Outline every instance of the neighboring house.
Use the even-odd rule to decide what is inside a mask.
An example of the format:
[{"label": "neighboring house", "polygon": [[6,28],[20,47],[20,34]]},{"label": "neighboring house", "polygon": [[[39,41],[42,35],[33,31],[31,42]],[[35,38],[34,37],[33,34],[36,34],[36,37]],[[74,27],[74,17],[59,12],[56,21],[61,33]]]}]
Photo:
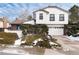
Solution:
[{"label": "neighboring house", "polygon": [[23,20],[21,20],[17,18],[16,19],[14,22],[10,23],[11,27],[9,29],[5,29],[4,32],[9,33],[17,33],[17,34],[20,40],[22,36],[22,31],[20,29],[20,25],[23,24]]},{"label": "neighboring house", "polygon": [[5,18],[7,17],[2,17],[4,18],[0,18],[0,31],[4,31],[4,29],[9,29],[10,27],[10,25],[7,19]]},{"label": "neighboring house", "polygon": [[23,24],[24,20],[21,20],[18,18],[17,17],[15,21],[11,23],[11,30],[20,30],[20,25]]},{"label": "neighboring house", "polygon": [[68,11],[67,11],[56,6],[50,6],[46,7],[42,9],[37,10],[33,12],[33,17],[36,21],[36,24],[46,24],[47,25],[49,29],[48,33],[51,35],[64,35],[64,25],[67,24],[68,24]]}]

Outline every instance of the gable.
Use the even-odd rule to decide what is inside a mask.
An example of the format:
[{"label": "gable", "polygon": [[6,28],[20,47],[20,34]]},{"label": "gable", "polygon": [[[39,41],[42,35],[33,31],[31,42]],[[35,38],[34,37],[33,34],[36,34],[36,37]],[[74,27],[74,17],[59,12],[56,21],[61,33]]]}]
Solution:
[{"label": "gable", "polygon": [[47,9],[43,9],[49,12],[50,15],[50,13],[55,14],[68,14],[68,13],[61,10],[57,8],[45,8]]},{"label": "gable", "polygon": [[43,8],[44,10],[47,9],[55,9],[59,10],[63,12],[70,13],[68,11],[56,6],[50,6]]},{"label": "gable", "polygon": [[49,6],[44,8],[34,11],[33,13],[41,11],[43,12],[50,13],[51,10],[53,12],[58,10],[59,11],[65,13],[69,13],[69,12],[63,9],[56,6]]}]

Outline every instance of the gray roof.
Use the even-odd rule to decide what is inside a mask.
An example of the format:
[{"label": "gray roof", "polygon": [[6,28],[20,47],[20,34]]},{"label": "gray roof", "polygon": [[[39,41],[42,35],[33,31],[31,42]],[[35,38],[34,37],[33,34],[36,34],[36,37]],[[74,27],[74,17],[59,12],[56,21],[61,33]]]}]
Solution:
[{"label": "gray roof", "polygon": [[42,11],[48,13],[49,13],[49,12],[43,9],[40,9],[33,12]]},{"label": "gray roof", "polygon": [[56,8],[68,13],[70,13],[68,11],[56,6],[48,6],[46,7],[35,11],[32,13],[39,11],[45,11],[49,13],[49,12],[45,10],[43,9],[50,8]]}]

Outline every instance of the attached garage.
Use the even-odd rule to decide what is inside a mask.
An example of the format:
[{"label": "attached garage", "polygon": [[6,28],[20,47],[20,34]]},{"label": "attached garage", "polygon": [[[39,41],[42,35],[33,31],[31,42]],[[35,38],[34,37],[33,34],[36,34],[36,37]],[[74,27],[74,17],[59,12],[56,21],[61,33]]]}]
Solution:
[{"label": "attached garage", "polygon": [[49,33],[48,31],[49,35],[63,35],[64,33],[64,28],[59,27],[55,27],[53,28],[49,28]]},{"label": "attached garage", "polygon": [[33,12],[33,16],[36,21],[34,22],[37,24],[43,24],[47,25],[47,26],[49,30],[48,34],[53,35],[64,35],[64,25],[68,24],[68,20],[69,12],[63,9],[56,6],[49,6],[35,11]]},{"label": "attached garage", "polygon": [[63,24],[61,25],[57,24],[59,25],[54,25],[56,24],[52,25],[47,25],[49,29],[48,32],[49,35],[64,35],[64,25]]}]

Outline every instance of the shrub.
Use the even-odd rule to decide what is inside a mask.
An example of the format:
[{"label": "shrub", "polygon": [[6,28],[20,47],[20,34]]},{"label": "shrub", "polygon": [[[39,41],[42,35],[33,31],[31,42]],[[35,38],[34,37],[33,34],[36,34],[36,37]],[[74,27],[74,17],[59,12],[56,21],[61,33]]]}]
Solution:
[{"label": "shrub", "polygon": [[41,35],[40,35],[34,34],[36,35],[32,35],[26,36],[25,40],[26,40],[25,44],[28,45],[32,45],[33,41],[41,37]]},{"label": "shrub", "polygon": [[[28,37],[27,34],[25,38],[26,42],[21,45],[30,45],[28,46],[33,45],[33,42],[37,39],[41,38],[42,40],[43,41],[38,41],[37,44],[36,42],[34,46],[40,47],[38,46],[46,48],[51,48],[52,46],[56,48],[58,47],[62,47],[61,46],[60,44],[56,42],[58,40],[53,38],[52,37],[48,39],[45,35],[41,34],[32,34],[34,35],[29,35]],[[55,43],[58,44],[54,46],[49,43],[50,41]],[[24,40],[24,39],[23,38],[23,40]]]},{"label": "shrub", "polygon": [[32,32],[28,30],[32,30],[32,25],[31,24],[27,24],[26,26],[26,24],[22,24],[20,27],[20,28],[22,31],[23,35],[24,35],[28,34],[26,33],[29,32],[27,33]]},{"label": "shrub", "polygon": [[77,24],[67,24],[69,25],[65,25],[65,31],[66,35],[70,36],[71,35],[77,34],[78,32],[78,28]]},{"label": "shrub", "polygon": [[71,36],[75,37],[78,37],[79,35],[79,34],[75,34]]},{"label": "shrub", "polygon": [[37,32],[38,34],[42,33],[40,34],[44,33],[48,33],[48,27],[44,24],[39,24],[35,25],[36,27],[37,30],[38,28]]},{"label": "shrub", "polygon": [[48,48],[52,48],[51,47],[48,40],[43,40],[45,41],[38,41],[36,45],[37,46]]},{"label": "shrub", "polygon": [[48,27],[46,25],[42,24],[38,24],[34,25],[29,24],[23,25],[25,24],[21,25],[21,30],[23,30],[23,34],[25,34],[25,30],[27,30],[27,33],[37,34],[41,34],[45,32],[48,33]]},{"label": "shrub", "polygon": [[10,33],[0,32],[0,38],[4,38],[2,39],[0,39],[0,44],[14,44],[14,43],[17,38],[17,34],[15,33]]}]

